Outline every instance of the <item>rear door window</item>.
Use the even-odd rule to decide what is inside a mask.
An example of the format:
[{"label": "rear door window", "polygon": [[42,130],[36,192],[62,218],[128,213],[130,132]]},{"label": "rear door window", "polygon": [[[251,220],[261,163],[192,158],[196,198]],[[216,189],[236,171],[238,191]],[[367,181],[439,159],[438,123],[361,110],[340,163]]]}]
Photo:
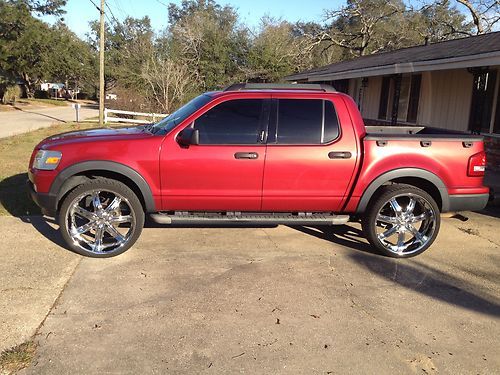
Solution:
[{"label": "rear door window", "polygon": [[337,115],[332,101],[317,99],[279,99],[276,103],[274,125],[268,139],[268,143],[287,144],[323,144],[328,143],[336,139],[339,134],[339,125]]}]

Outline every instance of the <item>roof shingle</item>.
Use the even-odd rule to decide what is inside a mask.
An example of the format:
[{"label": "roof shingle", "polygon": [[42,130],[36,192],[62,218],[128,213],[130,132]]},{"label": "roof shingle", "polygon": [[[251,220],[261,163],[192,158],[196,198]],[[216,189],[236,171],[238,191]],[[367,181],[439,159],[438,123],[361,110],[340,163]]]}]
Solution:
[{"label": "roof shingle", "polygon": [[478,55],[493,52],[500,51],[500,32],[494,32],[486,34],[434,43],[429,45],[415,46],[387,52],[364,56],[350,60],[343,61],[295,74],[285,77],[286,80],[300,80],[321,75],[338,73],[361,69],[385,66],[397,64],[421,62]]}]

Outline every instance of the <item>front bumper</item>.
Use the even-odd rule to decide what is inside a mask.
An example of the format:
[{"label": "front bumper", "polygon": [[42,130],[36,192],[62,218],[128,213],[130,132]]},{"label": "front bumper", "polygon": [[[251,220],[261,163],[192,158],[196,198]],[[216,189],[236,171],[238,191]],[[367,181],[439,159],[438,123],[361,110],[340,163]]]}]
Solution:
[{"label": "front bumper", "polygon": [[27,185],[28,193],[31,199],[42,209],[42,213],[46,215],[55,217],[57,209],[57,197],[52,195],[48,193],[39,193],[35,191],[33,183],[29,180],[27,180]]},{"label": "front bumper", "polygon": [[485,208],[489,200],[490,194],[486,193],[487,194],[478,194],[456,195],[449,195],[449,207],[448,211],[456,212],[459,211],[476,211],[481,210]]}]

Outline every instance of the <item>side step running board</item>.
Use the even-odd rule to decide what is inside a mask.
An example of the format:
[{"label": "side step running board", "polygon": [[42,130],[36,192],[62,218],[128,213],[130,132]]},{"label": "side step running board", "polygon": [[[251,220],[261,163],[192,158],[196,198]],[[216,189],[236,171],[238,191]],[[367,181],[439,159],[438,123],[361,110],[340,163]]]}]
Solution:
[{"label": "side step running board", "polygon": [[183,225],[198,224],[222,225],[227,224],[250,224],[254,225],[261,224],[265,224],[304,225],[341,225],[346,223],[350,220],[348,215],[312,214],[293,214],[285,213],[281,214],[261,213],[239,213],[235,214],[231,213],[226,214],[212,213],[204,213],[202,212],[192,213],[183,212],[174,214],[158,213],[150,215],[153,220],[160,224],[179,224]]}]

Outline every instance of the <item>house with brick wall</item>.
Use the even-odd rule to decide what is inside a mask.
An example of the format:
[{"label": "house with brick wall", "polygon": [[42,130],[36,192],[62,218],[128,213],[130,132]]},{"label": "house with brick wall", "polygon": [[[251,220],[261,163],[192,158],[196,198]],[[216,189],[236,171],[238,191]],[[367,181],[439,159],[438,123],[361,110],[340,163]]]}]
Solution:
[{"label": "house with brick wall", "polygon": [[356,102],[367,125],[405,125],[426,126],[484,134],[486,143],[489,169],[500,171],[500,31],[486,34],[425,45],[411,47],[389,52],[374,54],[332,64],[285,77],[287,81],[302,83],[327,83],[332,85],[339,91],[348,93]]}]

